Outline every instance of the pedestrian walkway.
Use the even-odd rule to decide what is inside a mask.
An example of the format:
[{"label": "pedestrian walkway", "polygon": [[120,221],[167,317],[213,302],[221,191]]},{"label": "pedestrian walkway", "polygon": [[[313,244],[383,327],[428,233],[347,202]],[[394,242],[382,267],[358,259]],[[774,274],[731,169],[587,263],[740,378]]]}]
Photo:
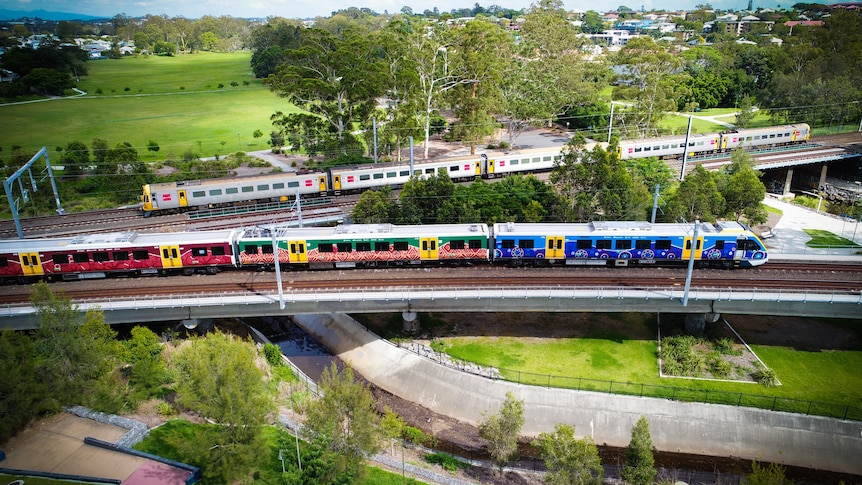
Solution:
[{"label": "pedestrian walkway", "polygon": [[858,230],[860,225],[855,221],[820,212],[795,204],[782,201],[776,197],[770,195],[764,200],[765,204],[782,212],[781,218],[772,230],[774,237],[764,240],[769,251],[785,254],[830,255],[855,255],[861,248],[812,248],[806,245],[812,239],[803,229],[815,229],[827,231],[845,238],[858,244],[862,244],[862,230]]}]

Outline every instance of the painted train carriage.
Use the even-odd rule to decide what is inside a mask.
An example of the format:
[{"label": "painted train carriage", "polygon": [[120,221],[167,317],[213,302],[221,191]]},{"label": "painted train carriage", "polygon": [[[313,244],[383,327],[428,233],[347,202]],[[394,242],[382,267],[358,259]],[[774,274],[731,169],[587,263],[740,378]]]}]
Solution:
[{"label": "painted train carriage", "polygon": [[3,281],[14,280],[21,282],[42,279],[62,279],[67,280],[101,278],[114,275],[169,274],[175,273],[192,274],[198,270],[213,274],[223,267],[234,266],[232,243],[235,231],[208,231],[187,233],[141,234],[134,232],[95,234],[64,238],[0,241],[0,275]]},{"label": "painted train carriage", "polygon": [[[390,224],[353,224],[324,228],[276,229],[275,238],[278,248],[279,264],[316,268],[333,268],[366,267],[429,263],[464,263],[489,260],[488,227],[484,224],[459,224],[424,226],[394,226]],[[243,233],[237,240],[238,259],[241,265],[274,266],[273,235],[268,229],[256,229]]]},{"label": "painted train carriage", "polygon": [[189,208],[214,206],[252,201],[281,201],[293,198],[297,195],[327,195],[327,172],[293,173],[282,173],[239,177],[150,184],[143,186],[142,209],[146,217],[155,211],[183,210]]},{"label": "painted train carriage", "polygon": [[[686,264],[691,256],[693,224],[653,224],[646,222],[618,221],[605,221],[577,224],[494,224],[494,261],[508,261],[514,264],[533,263],[574,265],[583,264],[626,266],[630,264]],[[725,221],[714,224],[700,223],[693,256],[698,267],[752,267],[767,263],[767,254],[763,244],[753,232],[743,224]]]}]

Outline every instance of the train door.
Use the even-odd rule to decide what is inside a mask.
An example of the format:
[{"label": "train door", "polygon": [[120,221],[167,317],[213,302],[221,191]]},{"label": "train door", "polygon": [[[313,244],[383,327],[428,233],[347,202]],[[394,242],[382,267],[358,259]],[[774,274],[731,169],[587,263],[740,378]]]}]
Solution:
[{"label": "train door", "polygon": [[186,190],[178,190],[178,196],[179,206],[182,207],[187,207],[188,205]]},{"label": "train door", "polygon": [[335,193],[336,193],[340,192],[341,188],[341,176],[339,175],[334,175],[333,178],[333,189]]},{"label": "train door", "polygon": [[[481,160],[475,162],[475,176],[480,177],[481,177],[482,173],[482,162]],[[485,157],[484,156],[483,161]]]},{"label": "train door", "polygon": [[495,173],[495,160],[493,159],[489,159],[487,163],[487,174],[491,177],[493,177]]},{"label": "train door", "polygon": [[20,253],[19,256],[23,274],[27,276],[43,275],[43,270],[38,253]]},{"label": "train door", "polygon": [[[682,259],[687,260],[691,257],[692,245],[692,237],[685,237],[684,242],[684,246],[682,254]],[[695,249],[694,258],[697,260],[701,259],[701,253],[703,246],[704,237],[698,237],[697,242]]]},{"label": "train door", "polygon": [[420,258],[423,260],[438,260],[438,251],[437,238],[420,238],[420,243],[421,247],[420,252]]},{"label": "train door", "polygon": [[326,175],[321,175],[323,176],[319,176],[319,190],[321,194],[326,194],[327,190]]},{"label": "train door", "polygon": [[307,263],[308,261],[306,250],[306,242],[303,240],[299,240],[297,241],[289,241],[288,244],[289,245],[290,261],[292,263]]},{"label": "train door", "polygon": [[179,246],[161,246],[160,249],[163,268],[178,268],[182,267],[182,263]]},{"label": "train door", "polygon": [[564,236],[548,236],[546,239],[546,259],[564,259],[565,255],[564,242]]}]

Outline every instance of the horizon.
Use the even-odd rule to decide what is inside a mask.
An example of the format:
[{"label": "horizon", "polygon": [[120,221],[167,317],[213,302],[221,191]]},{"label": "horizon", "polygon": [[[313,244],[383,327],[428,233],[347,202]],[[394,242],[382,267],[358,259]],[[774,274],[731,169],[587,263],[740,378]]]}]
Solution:
[{"label": "horizon", "polygon": [[[42,18],[46,20],[85,20],[97,18],[109,19],[119,15],[138,17],[150,15],[163,15],[196,19],[205,16],[247,18],[281,17],[299,19],[309,19],[331,16],[333,12],[353,7],[369,9],[379,14],[399,14],[405,6],[410,7],[415,14],[436,8],[442,13],[462,9],[471,9],[475,4],[453,0],[446,0],[438,4],[428,0],[409,2],[402,0],[372,0],[361,7],[338,0],[325,0],[319,3],[308,0],[278,0],[267,2],[254,1],[243,6],[222,0],[206,0],[202,2],[170,2],[166,0],[149,0],[129,2],[109,2],[105,0],[87,0],[73,3],[68,0],[12,0],[0,10],[0,15],[6,13],[31,13],[41,12],[58,18]],[[594,4],[585,0],[564,0],[563,7],[567,10],[582,10],[610,11],[624,5],[635,11],[668,10],[694,10],[696,5],[709,4],[716,10],[746,10],[749,0],[721,0],[710,2],[699,0],[669,0],[665,2],[646,0],[633,4],[621,1],[615,6],[600,10],[596,10]],[[500,6],[505,9],[526,10],[535,2],[528,0],[516,0],[509,4]],[[753,8],[783,8],[778,0],[760,1],[754,0]],[[0,18],[7,21],[32,15],[7,16],[11,18]],[[842,3],[837,1],[830,1],[825,4]]]}]

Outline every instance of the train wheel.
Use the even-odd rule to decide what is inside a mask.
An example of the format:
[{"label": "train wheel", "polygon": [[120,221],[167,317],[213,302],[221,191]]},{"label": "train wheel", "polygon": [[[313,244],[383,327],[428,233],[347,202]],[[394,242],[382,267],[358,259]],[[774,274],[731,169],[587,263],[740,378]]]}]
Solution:
[{"label": "train wheel", "polygon": [[183,268],[182,273],[185,276],[190,276],[194,274],[194,268]]}]

